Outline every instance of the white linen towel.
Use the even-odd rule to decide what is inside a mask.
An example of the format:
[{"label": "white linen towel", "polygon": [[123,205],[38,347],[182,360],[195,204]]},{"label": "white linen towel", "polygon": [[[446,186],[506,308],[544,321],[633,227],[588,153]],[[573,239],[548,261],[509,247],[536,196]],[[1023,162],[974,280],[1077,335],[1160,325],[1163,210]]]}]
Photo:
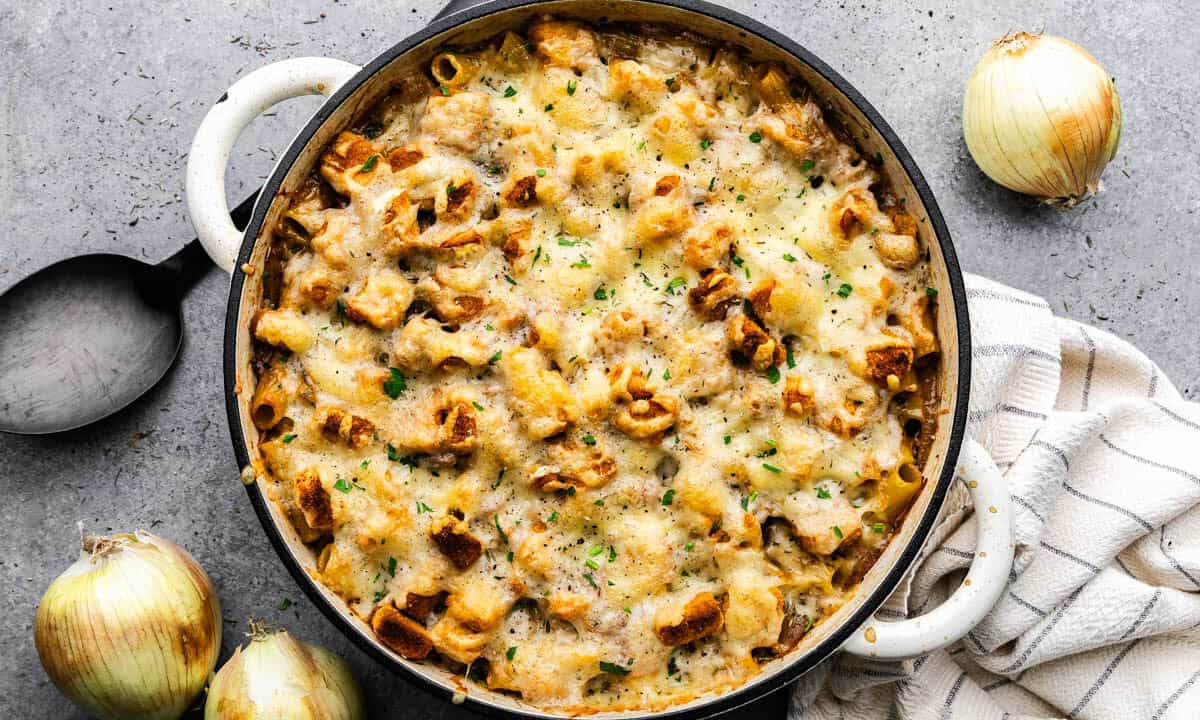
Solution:
[{"label": "white linen towel", "polygon": [[[877,719],[885,720],[1041,718],[1191,720],[1200,719],[1200,405],[1186,402],[1148,357],[1109,333],[1053,316],[1044,300],[978,277],[966,277],[973,341],[973,377],[967,434],[984,444],[1005,476],[1012,496],[1016,553],[1009,586],[988,616],[960,643],[907,662],[874,662],[839,653],[800,679],[792,691],[789,720]],[[956,483],[915,569],[879,613],[882,620],[916,616],[940,603],[961,580],[975,548],[975,528],[967,493]]]}]

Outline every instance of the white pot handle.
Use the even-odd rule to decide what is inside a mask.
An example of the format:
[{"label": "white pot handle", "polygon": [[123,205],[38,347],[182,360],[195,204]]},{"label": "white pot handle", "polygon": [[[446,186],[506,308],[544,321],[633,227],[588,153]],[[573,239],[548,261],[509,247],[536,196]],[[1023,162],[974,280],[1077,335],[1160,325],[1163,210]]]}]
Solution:
[{"label": "white pot handle", "polygon": [[243,129],[256,117],[277,103],[302,95],[319,94],[327,97],[360,70],[358,66],[331,58],[308,57],[280,61],[261,68],[238,80],[206,115],[195,135],[189,155],[186,178],[186,194],[189,214],[202,245],[214,262],[228,273],[232,273],[243,234],[231,223],[225,188],[225,172],[231,150]]},{"label": "white pot handle", "polygon": [[1010,498],[1005,480],[984,448],[968,438],[963,445],[955,475],[963,479],[973,498],[978,535],[975,556],[963,582],[942,605],[921,616],[897,622],[883,622],[872,616],[842,647],[854,655],[886,660],[896,660],[916,657],[947,646],[960,639],[979,623],[997,601],[1007,583],[1013,560],[1014,549],[1012,535]]}]

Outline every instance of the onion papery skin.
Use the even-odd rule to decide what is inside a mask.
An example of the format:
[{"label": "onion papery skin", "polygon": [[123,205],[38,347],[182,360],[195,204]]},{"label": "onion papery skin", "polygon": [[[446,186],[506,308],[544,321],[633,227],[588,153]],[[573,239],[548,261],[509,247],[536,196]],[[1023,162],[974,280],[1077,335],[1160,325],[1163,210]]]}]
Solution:
[{"label": "onion papery skin", "polygon": [[1064,38],[1020,32],[1002,37],[981,59],[967,83],[963,105],[964,136],[970,153],[983,172],[1002,186],[1067,208],[1101,190],[1101,174],[1116,154],[1122,129],[1122,110],[1113,79],[1087,50]]},{"label": "onion papery skin", "polygon": [[212,680],[205,706],[204,720],[365,720],[365,713],[360,688],[349,667],[342,659],[320,647],[299,641],[285,631],[267,631],[252,629],[251,641],[245,648],[238,648]]},{"label": "onion papery skin", "polygon": [[50,584],[37,609],[34,640],[43,666],[54,684],[82,709],[102,720],[176,720],[185,712],[209,679],[220,651],[221,619],[219,602],[209,577],[188,553],[170,541],[141,531],[99,539],[89,538],[96,549],[82,552],[80,558]]}]

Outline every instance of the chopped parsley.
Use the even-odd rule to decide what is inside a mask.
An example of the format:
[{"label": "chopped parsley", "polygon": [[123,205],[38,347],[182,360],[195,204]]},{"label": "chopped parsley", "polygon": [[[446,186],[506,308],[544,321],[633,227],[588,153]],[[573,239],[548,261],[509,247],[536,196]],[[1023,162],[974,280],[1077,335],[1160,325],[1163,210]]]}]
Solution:
[{"label": "chopped parsley", "polygon": [[842,283],[837,291],[837,295],[844,299],[848,298],[852,294],[853,288],[850,284],[846,283]]},{"label": "chopped parsley", "polygon": [[594,503],[595,506],[602,507],[605,505],[605,501],[602,499],[597,499]]},{"label": "chopped parsley", "polygon": [[417,513],[420,514],[429,513],[433,512],[432,508],[420,501],[416,502]]},{"label": "chopped parsley", "polygon": [[501,526],[497,515],[493,515],[494,524],[498,532],[498,535],[502,543],[506,545],[509,544],[509,539],[507,535]]},{"label": "chopped parsley", "polygon": [[599,587],[595,581],[594,578],[590,572],[586,572],[582,573],[582,575],[594,589]]},{"label": "chopped parsley", "polygon": [[554,105],[552,103],[550,104],[545,105],[544,110],[546,112],[550,112],[554,109]]},{"label": "chopped parsley", "polygon": [[509,646],[505,653],[507,660],[511,661],[514,659],[517,652],[517,646]]},{"label": "chopped parsley", "polygon": [[789,253],[784,253],[782,257],[786,261],[790,263],[796,262],[796,258]]},{"label": "chopped parsley", "polygon": [[504,94],[504,98],[511,98],[517,94],[517,90],[511,85],[506,87]]},{"label": "chopped parsley", "polygon": [[496,480],[492,483],[492,489],[496,489],[502,482],[507,468],[501,468],[498,473]]},{"label": "chopped parsley", "polygon": [[682,277],[676,277],[669,282],[666,288],[666,293],[669,295],[677,295],[676,291],[686,286],[686,280]]},{"label": "chopped parsley", "polygon": [[873,531],[881,534],[885,532],[886,528],[885,523],[875,523],[873,526]]},{"label": "chopped parsley", "polygon": [[703,150],[707,150],[712,144],[711,140],[707,139],[700,140],[700,148]]},{"label": "chopped parsley", "polygon": [[668,506],[672,505],[675,495],[675,491],[673,488],[669,488],[663,495],[661,499],[662,506]]},{"label": "chopped parsley", "polygon": [[670,380],[671,376],[670,374],[669,367],[668,369],[664,369],[664,371],[662,375],[662,379],[665,381]]},{"label": "chopped parsley", "polygon": [[689,551],[689,552],[693,549],[695,544],[694,541],[688,541],[684,546],[685,551]]},{"label": "chopped parsley", "polygon": [[622,676],[628,675],[630,670],[618,664],[602,660],[599,663],[600,670],[606,673]]},{"label": "chopped parsley", "polygon": [[353,487],[345,478],[338,477],[333,486],[335,489],[343,493],[349,493]]},{"label": "chopped parsley", "polygon": [[585,560],[585,565],[592,570],[599,570],[599,565],[595,560],[588,558],[590,559]]},{"label": "chopped parsley", "polygon": [[440,91],[443,96],[450,96],[450,89],[445,85],[443,84],[439,86]]},{"label": "chopped parsley", "polygon": [[723,439],[724,440],[724,444],[728,445],[730,444],[732,439],[730,435],[725,435]]},{"label": "chopped parsley", "polygon": [[708,187],[708,191],[711,192],[714,190],[715,186],[715,176],[710,179],[710,181]]},{"label": "chopped parsley", "polygon": [[587,434],[582,437],[582,440],[586,445],[593,446],[596,444],[596,440],[594,436],[590,434]]},{"label": "chopped parsley", "polygon": [[559,514],[557,511],[553,511],[547,518],[548,522],[555,522],[559,518]]},{"label": "chopped parsley", "polygon": [[611,563],[616,560],[617,555],[616,551],[614,547],[610,545],[608,548],[608,561]]},{"label": "chopped parsley", "polygon": [[806,158],[801,162],[800,167],[801,172],[807,172],[813,169],[815,165],[814,161],[810,159]]},{"label": "chopped parsley", "polygon": [[671,88],[674,84],[676,80],[674,77],[670,77],[665,79],[665,85],[669,88]]},{"label": "chopped parsley", "polygon": [[831,499],[831,494],[827,488],[822,486],[817,488],[816,492],[816,496],[820,499]]},{"label": "chopped parsley", "polygon": [[397,566],[397,560],[393,557],[389,557],[388,562],[387,570],[390,577],[395,577]]},{"label": "chopped parsley", "polygon": [[845,536],[839,526],[832,526],[832,531],[836,538],[841,539]]},{"label": "chopped parsley", "polygon": [[569,80],[566,86],[567,94],[572,97],[575,93],[577,88],[577,82],[574,80]]},{"label": "chopped parsley", "polygon": [[599,287],[594,291],[593,296],[595,300],[602,301],[608,299],[608,293],[603,287]]},{"label": "chopped parsley", "polygon": [[480,411],[484,411],[484,407],[479,403],[475,401],[472,401],[472,405],[474,406],[476,410]]},{"label": "chopped parsley", "polygon": [[789,369],[794,369],[796,366],[796,362],[794,357],[793,350],[789,345],[786,349],[786,363]]},{"label": "chopped parsley", "polygon": [[403,392],[406,388],[406,378],[398,368],[392,367],[389,370],[390,376],[383,384],[383,391],[392,399],[397,399]]},{"label": "chopped parsley", "polygon": [[505,281],[512,285],[516,286],[519,283],[508,274],[504,274]]},{"label": "chopped parsley", "polygon": [[581,255],[579,261],[570,265],[571,268],[588,268],[592,267],[586,256]]},{"label": "chopped parsley", "polygon": [[500,361],[502,357],[502,351],[498,350],[488,359],[488,364],[493,365]]},{"label": "chopped parsley", "polygon": [[297,436],[297,435],[293,433],[289,433],[282,436],[282,441],[286,444],[293,442]]},{"label": "chopped parsley", "polygon": [[[747,497],[743,497],[741,501],[741,506],[744,511],[748,511],[749,505],[755,502],[759,494],[756,490],[751,495]],[[767,467],[765,463],[763,467]]]},{"label": "chopped parsley", "polygon": [[763,463],[762,466],[765,469],[773,473],[777,474],[783,472],[779,467],[772,465],[768,463]]},{"label": "chopped parsley", "polygon": [[542,168],[538,168],[535,172],[538,177],[545,177],[546,175],[546,170]]},{"label": "chopped parsley", "polygon": [[931,287],[926,287],[925,292],[928,297],[932,298],[936,298],[938,294],[938,289]]},{"label": "chopped parsley", "polygon": [[773,384],[777,383],[781,377],[780,372],[777,366],[772,366],[767,369],[766,374],[767,379]]},{"label": "chopped parsley", "polygon": [[760,143],[762,139],[762,135],[757,131],[753,131],[748,137],[749,141],[753,143]]},{"label": "chopped parsley", "polygon": [[739,194],[735,197],[736,202],[740,203],[745,201],[746,197],[744,194]]},{"label": "chopped parsley", "polygon": [[363,173],[371,171],[376,165],[380,158],[380,154],[373,154],[367,158],[367,159],[358,171]]}]

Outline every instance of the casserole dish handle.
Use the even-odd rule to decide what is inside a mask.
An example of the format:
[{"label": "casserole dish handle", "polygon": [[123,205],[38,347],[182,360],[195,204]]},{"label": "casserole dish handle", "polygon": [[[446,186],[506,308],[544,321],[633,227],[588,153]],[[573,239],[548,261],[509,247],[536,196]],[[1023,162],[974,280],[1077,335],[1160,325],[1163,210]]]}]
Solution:
[{"label": "casserole dish handle", "polygon": [[942,605],[921,616],[897,622],[883,622],[872,616],[842,648],[855,655],[877,659],[894,660],[916,657],[947,646],[962,638],[982,620],[998,599],[1009,579],[1014,551],[1012,536],[1010,499],[1005,480],[985,449],[974,440],[965,439],[955,475],[963,481],[972,496],[977,524],[977,545],[974,558],[963,582]]},{"label": "casserole dish handle", "polygon": [[189,213],[202,245],[214,262],[228,273],[232,273],[243,235],[231,221],[225,186],[225,173],[231,150],[241,132],[255,118],[279,102],[304,95],[317,94],[328,97],[361,69],[357,65],[329,58],[307,57],[277,62],[258,69],[234,83],[208,112],[196,133],[189,154],[186,176],[186,196]]}]

